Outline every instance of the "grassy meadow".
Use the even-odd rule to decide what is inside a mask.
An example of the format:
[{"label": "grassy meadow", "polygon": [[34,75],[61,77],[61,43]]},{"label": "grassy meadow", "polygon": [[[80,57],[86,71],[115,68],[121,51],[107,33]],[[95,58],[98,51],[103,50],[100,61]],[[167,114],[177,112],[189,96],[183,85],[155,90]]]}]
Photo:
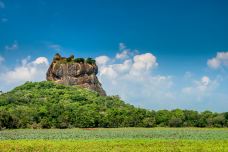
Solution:
[{"label": "grassy meadow", "polygon": [[11,151],[51,151],[49,152],[56,151],[118,151],[116,152],[124,151],[203,151],[213,151],[217,152],[220,151],[224,152],[228,151],[228,129],[226,128],[189,128],[116,128],[111,129],[98,128],[100,129],[93,128],[81,129],[75,128],[77,129],[28,129],[6,130],[0,131],[0,152]]}]

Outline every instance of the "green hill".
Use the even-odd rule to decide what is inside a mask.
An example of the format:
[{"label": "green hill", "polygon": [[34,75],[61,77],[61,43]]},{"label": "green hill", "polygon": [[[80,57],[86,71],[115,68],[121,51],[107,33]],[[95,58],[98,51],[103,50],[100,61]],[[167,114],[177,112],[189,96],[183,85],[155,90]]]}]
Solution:
[{"label": "green hill", "polygon": [[[49,128],[54,127],[58,128],[79,127],[111,127],[134,126],[142,125],[142,120],[146,115],[149,119],[153,113],[144,109],[134,108],[132,105],[126,104],[116,96],[107,97],[101,96],[97,93],[82,88],[59,85],[48,81],[42,82],[28,82],[21,86],[17,87],[13,90],[0,96],[0,119],[1,127],[12,128],[25,128],[30,127]],[[139,115],[143,113],[143,116]]]},{"label": "green hill", "polygon": [[208,111],[201,113],[190,110],[182,110],[178,109],[170,111],[166,110],[154,111],[135,107],[125,103],[116,96],[100,96],[98,93],[77,87],[64,86],[47,81],[42,82],[28,82],[23,85],[18,87],[7,93],[0,95],[0,128],[57,128],[89,127],[143,127],[166,126],[176,127],[189,126],[204,127],[208,126],[219,127],[225,127],[228,123],[228,113],[219,114]]}]

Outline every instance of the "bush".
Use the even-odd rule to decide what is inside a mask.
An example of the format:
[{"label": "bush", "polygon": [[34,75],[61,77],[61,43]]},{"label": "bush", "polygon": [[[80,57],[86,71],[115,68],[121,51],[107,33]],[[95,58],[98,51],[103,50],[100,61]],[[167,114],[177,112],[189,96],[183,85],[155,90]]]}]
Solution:
[{"label": "bush", "polygon": [[145,118],[142,120],[143,126],[144,127],[156,127],[156,122],[154,117],[149,117]]},{"label": "bush", "polygon": [[172,117],[169,121],[169,126],[172,127],[181,127],[182,125],[182,120],[179,118]]},{"label": "bush", "polygon": [[217,116],[212,119],[212,124],[213,122],[214,127],[221,127],[225,126],[226,121],[224,116],[223,115],[219,115]]},{"label": "bush", "polygon": [[73,60],[77,63],[84,63],[85,61],[85,59],[83,58],[77,58]]},{"label": "bush", "polygon": [[68,62],[70,62],[74,61],[74,55],[72,55],[68,58],[66,58],[67,63]]},{"label": "bush", "polygon": [[87,58],[86,61],[86,63],[91,64],[96,64],[96,61],[95,60],[91,58]]}]

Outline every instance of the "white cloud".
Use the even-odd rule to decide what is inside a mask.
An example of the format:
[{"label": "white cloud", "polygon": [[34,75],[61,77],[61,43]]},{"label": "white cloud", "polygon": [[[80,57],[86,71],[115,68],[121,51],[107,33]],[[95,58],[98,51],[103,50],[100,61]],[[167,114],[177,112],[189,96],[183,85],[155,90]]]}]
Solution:
[{"label": "white cloud", "polygon": [[[156,67],[157,67],[158,63],[156,62],[156,58],[153,54],[149,53],[144,53],[146,54],[137,55],[132,58],[134,59],[127,59],[122,62],[124,63],[120,63],[110,62],[108,65],[108,61],[110,61],[111,59],[109,57],[105,56],[101,56],[96,58],[101,74],[102,75],[106,74],[111,76],[124,73],[130,75],[136,75],[136,77],[139,73],[140,75],[145,74],[150,74],[151,70]],[[112,60],[112,61],[116,61],[114,60]]]},{"label": "white cloud", "polygon": [[204,86],[208,86],[210,82],[211,81],[209,77],[205,76],[204,75],[201,79],[201,84]]},{"label": "white cloud", "polygon": [[30,61],[30,57],[26,57],[28,58],[22,60],[20,65],[10,70],[8,70],[0,74],[0,83],[2,84],[0,90],[8,91],[16,86],[20,85],[27,81],[40,81],[45,80],[46,72],[48,68],[49,64],[47,58],[43,57],[39,57],[34,60],[35,61]]},{"label": "white cloud", "polygon": [[36,65],[45,64],[43,65],[48,65],[49,63],[47,58],[45,57],[39,57],[34,61],[32,62]]},{"label": "white cloud", "polygon": [[120,52],[116,54],[115,58],[118,60],[123,60],[133,56],[138,53],[138,50],[132,50],[128,48],[127,47],[124,43],[120,43],[119,46],[119,50]]},{"label": "white cloud", "polygon": [[7,45],[5,46],[5,50],[9,51],[16,50],[17,50],[19,46],[18,45],[17,41],[13,41],[15,42],[11,45]]},{"label": "white cloud", "polygon": [[129,51],[127,50],[122,51],[121,53],[117,53],[116,56],[117,59],[124,59],[128,57]]},{"label": "white cloud", "polygon": [[213,69],[218,69],[222,67],[228,67],[228,52],[218,52],[216,56],[216,57],[213,58],[208,60],[207,63],[208,66]]},{"label": "white cloud", "polygon": [[119,64],[115,63],[105,64],[99,66],[99,65],[98,63],[100,74],[100,76],[107,77],[113,80],[112,81],[112,82],[116,81],[113,79],[116,78],[116,77],[122,75],[120,74],[125,74],[129,73],[132,66],[132,61],[130,60],[125,60],[123,63]]},{"label": "white cloud", "polygon": [[48,47],[58,52],[60,52],[62,49],[61,45],[57,44],[52,44],[48,45]]},{"label": "white cloud", "polygon": [[209,60],[208,61],[207,63],[209,67],[215,69],[219,68],[221,63],[218,59],[214,58],[213,58]]},{"label": "white cloud", "polygon": [[119,73],[126,73],[131,71],[129,71],[132,67],[132,60],[130,59],[126,60],[122,63],[120,64],[115,64],[112,66],[114,70],[118,72]]},{"label": "white cloud", "polygon": [[[151,53],[146,53],[144,54],[140,54],[132,56],[128,56],[127,58],[120,58],[123,60],[114,60],[117,58],[117,54],[114,58],[112,58],[105,56],[101,56],[96,58],[99,68],[99,72],[98,76],[108,94],[113,95],[120,95],[123,99],[136,105],[147,107],[153,105],[152,103],[157,104],[161,102],[167,101],[174,98],[173,94],[169,90],[173,84],[172,79],[170,76],[157,75],[153,74],[153,71],[158,65],[156,57]],[[125,45],[121,43],[120,45],[120,49],[126,49]]]},{"label": "white cloud", "polygon": [[107,56],[100,56],[95,58],[97,65],[102,66],[102,65],[106,65],[110,60],[111,59]]},{"label": "white cloud", "polygon": [[182,93],[186,94],[184,95],[189,95],[196,98],[197,100],[201,100],[206,97],[211,95],[212,92],[217,88],[219,84],[218,79],[212,80],[207,76],[203,76],[200,80],[194,80],[192,84],[190,85],[192,86],[185,87],[182,89]]},{"label": "white cloud", "polygon": [[101,68],[100,75],[100,76],[104,76],[110,78],[108,79],[112,80],[113,83],[113,81],[118,75],[118,73],[111,67],[113,66],[107,66],[109,67],[105,67]]},{"label": "white cloud", "polygon": [[6,8],[5,7],[5,5],[3,1],[0,1],[0,9]]},{"label": "white cloud", "polygon": [[0,58],[0,64],[4,62],[5,60],[1,55]]},{"label": "white cloud", "polygon": [[158,66],[158,63],[156,61],[156,57],[152,54],[150,53],[147,53],[143,54],[134,56],[134,62],[132,66],[131,73],[134,74],[139,75],[145,72],[149,72],[154,68]]},{"label": "white cloud", "polygon": [[125,49],[126,49],[126,45],[123,43],[119,43],[119,50],[121,50],[121,51]]},{"label": "white cloud", "polygon": [[[203,76],[198,79],[194,79],[197,75],[189,71],[185,73],[182,77],[166,75],[160,75],[156,69],[159,68],[156,56],[151,53],[146,53],[142,54],[131,54],[126,58],[119,60],[115,57],[102,56],[95,59],[100,59],[98,64],[99,70],[98,77],[102,84],[108,95],[119,95],[124,101],[128,102],[137,106],[154,109],[172,109],[179,108],[184,109],[205,110],[224,111],[228,110],[224,106],[227,99],[227,95],[220,93],[218,89],[220,86],[222,80],[218,77],[213,79],[207,75]],[[126,49],[125,45],[121,43],[120,48],[122,49]],[[216,105],[215,105],[214,101],[217,101]]]}]

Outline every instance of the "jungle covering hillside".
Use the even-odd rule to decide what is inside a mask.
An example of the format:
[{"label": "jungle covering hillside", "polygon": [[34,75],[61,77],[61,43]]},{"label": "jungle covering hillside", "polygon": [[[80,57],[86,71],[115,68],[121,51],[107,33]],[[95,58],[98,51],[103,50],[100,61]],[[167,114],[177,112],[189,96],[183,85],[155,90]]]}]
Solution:
[{"label": "jungle covering hillside", "polygon": [[214,113],[207,111],[200,113],[196,111],[175,109],[171,111],[165,110],[154,111],[135,107],[122,101],[118,96],[101,96],[97,93],[83,88],[77,87],[66,86],[47,81],[42,82],[28,82],[21,86],[17,87],[11,91],[0,95],[0,129],[9,128],[70,128],[79,127],[83,128],[102,127],[152,127],[159,126],[182,127],[228,127],[228,113]]}]

